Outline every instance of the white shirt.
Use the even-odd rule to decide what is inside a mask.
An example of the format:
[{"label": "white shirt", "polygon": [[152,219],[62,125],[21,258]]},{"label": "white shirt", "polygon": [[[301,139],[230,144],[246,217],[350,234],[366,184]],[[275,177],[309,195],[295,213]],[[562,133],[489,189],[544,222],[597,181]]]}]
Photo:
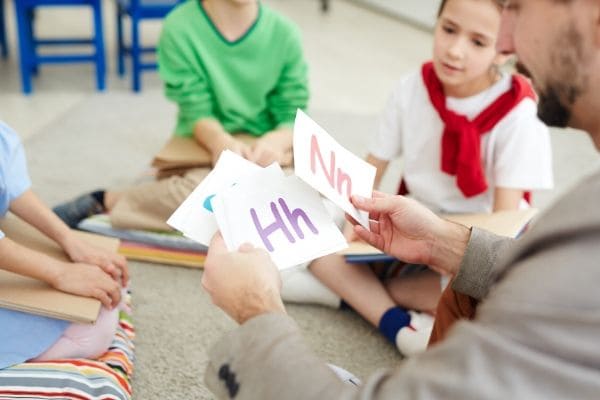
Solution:
[{"label": "white shirt", "polygon": [[[551,189],[553,184],[551,147],[548,128],[537,118],[537,106],[534,100],[527,98],[523,100],[495,125],[491,131],[481,136],[481,163],[488,185],[488,191],[469,198],[465,197],[456,184],[456,176],[447,174],[441,170],[441,141],[444,125],[431,102],[420,71],[403,78],[395,87],[384,110],[377,133],[371,140],[370,153],[381,160],[390,160],[403,155],[403,177],[411,196],[422,202],[436,212],[471,213],[492,211],[495,187],[509,188],[526,190]],[[512,77],[507,74],[486,90],[467,98],[446,98],[447,108],[472,120],[511,87]]]}]

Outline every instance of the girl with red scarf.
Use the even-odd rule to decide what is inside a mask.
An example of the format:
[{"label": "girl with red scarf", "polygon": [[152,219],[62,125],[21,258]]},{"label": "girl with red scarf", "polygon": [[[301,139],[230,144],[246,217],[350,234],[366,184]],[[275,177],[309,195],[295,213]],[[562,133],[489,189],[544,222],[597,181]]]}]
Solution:
[{"label": "girl with red scarf", "polygon": [[[501,6],[498,0],[446,0],[441,3],[434,35],[433,61],[423,64],[420,70],[401,79],[390,96],[378,130],[373,138],[367,160],[377,168],[375,187],[379,185],[390,160],[402,155],[403,175],[399,194],[409,194],[435,211],[446,213],[478,213],[526,207],[530,190],[552,188],[552,171],[551,150],[548,130],[537,118],[536,96],[528,81],[521,76],[502,73],[498,67],[504,63],[507,56],[496,52],[495,45],[500,25]],[[368,266],[346,264],[341,257],[333,255],[314,261],[311,266],[311,271],[379,330],[407,356],[426,348],[433,321],[431,316],[435,311],[441,292],[448,280],[427,268],[406,268],[382,281]]]}]

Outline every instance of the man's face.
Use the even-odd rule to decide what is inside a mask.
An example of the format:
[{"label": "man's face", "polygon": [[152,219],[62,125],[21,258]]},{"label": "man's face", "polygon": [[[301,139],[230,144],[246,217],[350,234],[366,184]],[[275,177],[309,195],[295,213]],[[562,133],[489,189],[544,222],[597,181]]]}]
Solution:
[{"label": "man's face", "polygon": [[516,52],[520,62],[529,72],[540,98],[538,112],[540,119],[549,125],[563,127],[576,122],[572,120],[574,112],[582,103],[581,98],[586,94],[589,78],[590,57],[594,54],[591,38],[594,32],[587,32],[593,27],[586,24],[581,5],[592,0],[574,0],[570,1],[548,0],[508,0],[504,13],[498,43],[498,50],[504,52]]}]

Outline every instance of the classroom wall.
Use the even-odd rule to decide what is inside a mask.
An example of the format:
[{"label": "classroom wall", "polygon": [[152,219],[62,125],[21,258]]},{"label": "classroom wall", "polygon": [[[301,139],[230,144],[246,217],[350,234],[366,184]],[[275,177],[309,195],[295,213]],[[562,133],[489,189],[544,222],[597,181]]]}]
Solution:
[{"label": "classroom wall", "polygon": [[412,24],[424,29],[432,29],[435,23],[437,10],[441,0],[349,0],[353,2],[378,11]]}]

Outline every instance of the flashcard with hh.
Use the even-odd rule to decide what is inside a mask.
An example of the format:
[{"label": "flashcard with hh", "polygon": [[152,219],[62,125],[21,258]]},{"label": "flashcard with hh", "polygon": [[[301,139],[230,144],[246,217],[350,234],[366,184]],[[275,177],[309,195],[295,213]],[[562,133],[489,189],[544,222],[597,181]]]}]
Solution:
[{"label": "flashcard with hh", "polygon": [[[285,176],[284,172],[278,163],[274,163],[266,167],[252,172],[247,175],[241,180],[234,185],[229,186],[232,188],[236,186],[236,192],[239,194],[238,201],[245,201],[245,192],[252,191],[262,186],[266,182],[278,181]],[[217,225],[226,243],[232,243],[232,230],[237,229],[237,225],[227,222],[227,218],[220,213],[224,208],[220,207],[221,202],[220,200],[223,190],[212,199],[213,209]],[[226,187],[223,191],[227,191]]]},{"label": "flashcard with hh", "polygon": [[222,152],[214,168],[175,211],[167,221],[169,225],[178,230],[191,239],[208,246],[214,234],[219,229],[212,209],[212,200],[218,192],[234,184],[247,175],[262,169],[261,167],[228,150]]},{"label": "flashcard with hh", "polygon": [[371,198],[376,172],[376,168],[347,150],[339,144],[322,128],[302,111],[298,109],[295,121],[293,143],[295,174],[341,208],[367,229],[369,229],[368,213],[356,209],[349,200],[352,195],[359,195],[367,198]]},{"label": "flashcard with hh", "polygon": [[347,246],[345,239],[328,214],[318,193],[296,176],[283,177],[266,181],[258,174],[241,184],[231,187],[220,193],[215,199],[214,210],[220,228],[226,227],[224,238],[228,249],[232,251],[238,249],[240,245],[247,242],[266,250],[279,269],[285,269],[343,249]]}]

